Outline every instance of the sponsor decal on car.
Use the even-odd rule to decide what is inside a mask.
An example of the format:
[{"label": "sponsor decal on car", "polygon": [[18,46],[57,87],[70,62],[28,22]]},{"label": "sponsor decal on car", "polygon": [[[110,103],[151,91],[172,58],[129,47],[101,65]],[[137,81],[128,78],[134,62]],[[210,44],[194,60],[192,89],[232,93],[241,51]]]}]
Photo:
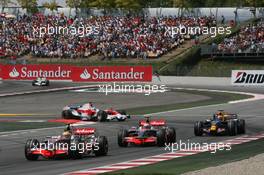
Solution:
[{"label": "sponsor decal on car", "polygon": [[234,85],[264,85],[264,70],[232,70],[231,84]]}]

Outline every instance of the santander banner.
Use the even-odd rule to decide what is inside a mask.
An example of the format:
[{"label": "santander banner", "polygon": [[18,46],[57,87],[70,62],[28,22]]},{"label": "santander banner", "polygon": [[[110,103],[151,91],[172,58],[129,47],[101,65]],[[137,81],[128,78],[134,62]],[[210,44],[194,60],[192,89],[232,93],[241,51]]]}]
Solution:
[{"label": "santander banner", "polygon": [[39,77],[45,77],[51,80],[69,80],[81,82],[93,82],[126,81],[152,81],[152,66],[86,66],[80,67],[82,66],[58,65],[0,65],[0,70],[1,68],[0,75],[3,79],[18,80],[33,80]]},{"label": "santander banner", "polygon": [[16,66],[10,65],[6,65],[2,66],[3,69],[2,74],[2,78],[5,79],[25,80],[31,80],[35,79],[39,77],[45,77],[52,80],[71,80],[72,74],[72,68],[71,66],[61,65],[14,65]]},{"label": "santander banner", "polygon": [[75,67],[73,71],[74,73],[72,79],[74,81],[87,81],[96,82],[123,81],[151,81],[152,79],[152,66],[90,66],[86,67]]}]

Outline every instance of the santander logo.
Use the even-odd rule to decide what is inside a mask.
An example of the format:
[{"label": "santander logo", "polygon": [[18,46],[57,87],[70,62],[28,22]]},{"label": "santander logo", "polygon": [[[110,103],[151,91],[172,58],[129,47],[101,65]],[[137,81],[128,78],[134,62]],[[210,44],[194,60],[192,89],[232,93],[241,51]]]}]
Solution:
[{"label": "santander logo", "polygon": [[91,75],[87,70],[86,68],[84,71],[80,76],[81,79],[85,79],[86,80],[90,78],[91,76]]},{"label": "santander logo", "polygon": [[15,78],[19,76],[20,75],[18,71],[17,71],[15,67],[13,69],[9,74],[9,75],[11,78]]}]

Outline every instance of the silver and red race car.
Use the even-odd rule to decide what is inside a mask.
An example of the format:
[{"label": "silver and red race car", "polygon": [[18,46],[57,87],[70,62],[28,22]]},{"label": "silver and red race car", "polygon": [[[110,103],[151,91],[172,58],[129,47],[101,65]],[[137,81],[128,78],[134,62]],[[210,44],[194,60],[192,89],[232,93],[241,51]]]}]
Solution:
[{"label": "silver and red race car", "polygon": [[[96,132],[95,128],[76,128],[68,124],[67,128],[63,131],[62,135],[56,136],[48,136],[40,141],[36,139],[30,139],[26,142],[24,151],[26,159],[32,161],[38,160],[39,157],[42,157],[46,159],[64,158],[79,159],[86,156],[93,154],[96,156],[103,156],[107,155],[108,151],[108,139],[104,136],[99,136]],[[67,120],[71,123],[75,123],[77,121],[71,122],[74,120]]]},{"label": "silver and red race car", "polygon": [[93,106],[92,103],[85,103],[87,104],[79,105],[69,105],[64,107],[62,113],[62,118],[67,119],[77,119],[85,121],[99,121],[101,122],[115,120],[120,121],[124,121],[128,118],[130,118],[130,115],[128,115],[127,116],[126,111],[122,110],[106,109],[108,110],[101,110]]},{"label": "silver and red race car", "polygon": [[139,122],[139,126],[137,127],[131,127],[129,130],[125,129],[121,129],[118,133],[118,145],[121,147],[126,147],[130,144],[131,145],[152,145],[163,146],[166,144],[176,143],[176,132],[174,128],[172,127],[168,127],[166,124],[165,120],[152,120],[150,121],[148,117],[146,120],[143,120]]}]

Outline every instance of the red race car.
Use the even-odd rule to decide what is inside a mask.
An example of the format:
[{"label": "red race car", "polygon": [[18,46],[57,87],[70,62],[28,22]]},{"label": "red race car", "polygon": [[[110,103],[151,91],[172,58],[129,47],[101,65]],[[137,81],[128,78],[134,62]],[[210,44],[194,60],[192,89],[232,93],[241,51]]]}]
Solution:
[{"label": "red race car", "polygon": [[74,128],[69,123],[67,127],[64,131],[62,135],[56,136],[49,136],[45,138],[40,142],[36,139],[30,139],[26,141],[25,148],[25,158],[32,161],[37,160],[41,156],[47,159],[62,158],[68,158],[77,159],[81,158],[86,155],[95,154],[95,156],[102,156],[107,155],[108,149],[108,142],[106,136],[97,136],[95,128]]},{"label": "red race car", "polygon": [[118,145],[121,147],[126,147],[129,145],[127,144],[134,145],[151,145],[164,146],[165,144],[174,143],[176,142],[176,132],[174,128],[166,126],[166,124],[165,120],[154,120],[150,121],[148,117],[146,120],[143,120],[139,122],[139,127],[132,127],[128,130],[124,129],[121,129],[118,134]]}]

